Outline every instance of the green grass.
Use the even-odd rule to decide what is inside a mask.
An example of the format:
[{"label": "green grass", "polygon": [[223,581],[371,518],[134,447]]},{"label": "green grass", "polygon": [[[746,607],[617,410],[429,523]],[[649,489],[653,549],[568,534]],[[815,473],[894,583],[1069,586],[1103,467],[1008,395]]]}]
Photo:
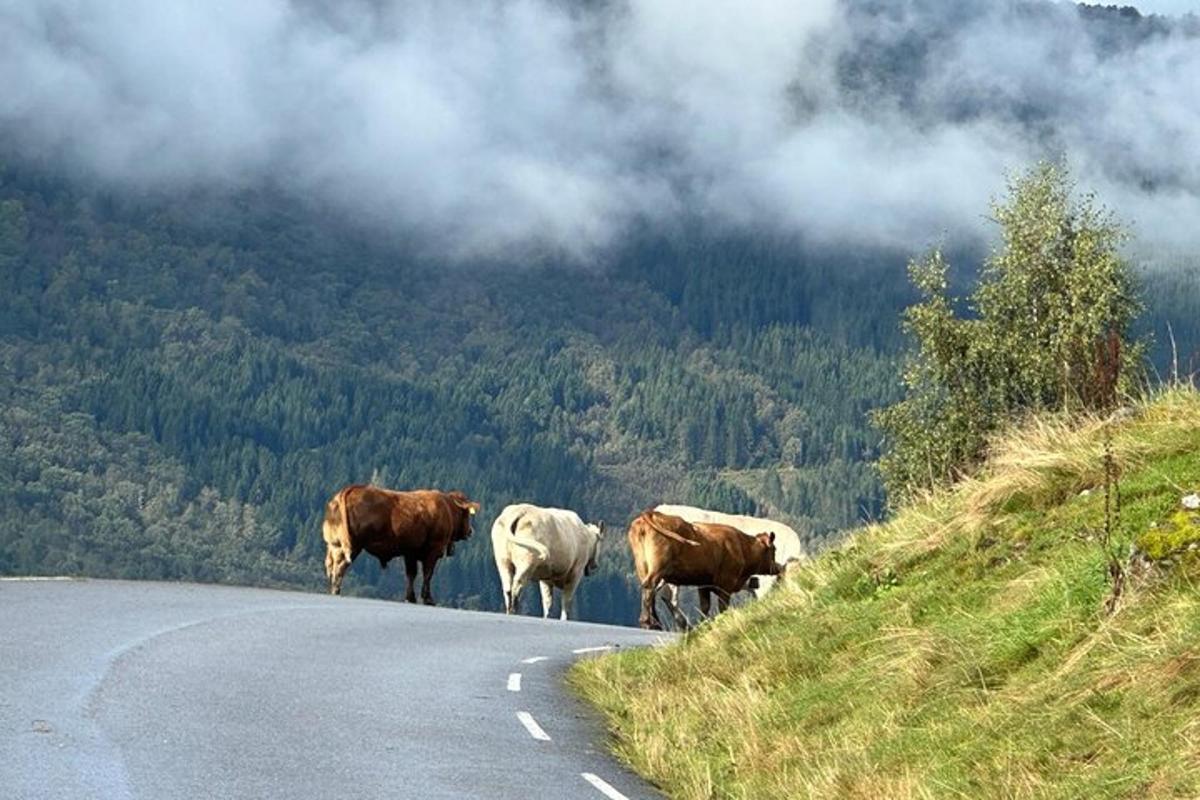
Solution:
[{"label": "green grass", "polygon": [[581,662],[569,676],[574,688],[605,712],[618,755],[674,798],[1155,798],[1200,796],[1200,568],[1191,545],[1200,526],[1179,508],[1180,495],[1200,488],[1200,394],[1179,390],[1160,397],[1131,419],[1107,425],[1120,470],[1122,509],[1112,542],[1124,561],[1133,542],[1157,562],[1132,574],[1114,614],[1102,610],[1111,592],[1104,549],[1103,422],[1039,422],[998,444],[984,474],[898,514],[892,522],[858,531],[843,548],[819,558],[765,599],[724,615],[676,645]]}]

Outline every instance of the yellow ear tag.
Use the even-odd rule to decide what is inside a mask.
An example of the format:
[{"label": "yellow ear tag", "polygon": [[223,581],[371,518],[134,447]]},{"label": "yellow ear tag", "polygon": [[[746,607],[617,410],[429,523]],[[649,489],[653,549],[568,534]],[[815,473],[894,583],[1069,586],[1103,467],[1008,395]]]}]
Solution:
[{"label": "yellow ear tag", "polygon": [[476,511],[476,509],[472,507],[468,507],[468,511],[470,515],[475,515]]}]

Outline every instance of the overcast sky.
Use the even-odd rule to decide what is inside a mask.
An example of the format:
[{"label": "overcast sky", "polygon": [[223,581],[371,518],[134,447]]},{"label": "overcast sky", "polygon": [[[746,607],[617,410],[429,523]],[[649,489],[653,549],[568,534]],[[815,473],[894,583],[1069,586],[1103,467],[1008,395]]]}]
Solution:
[{"label": "overcast sky", "polygon": [[[945,236],[986,235],[988,199],[1003,190],[1005,173],[1047,155],[1065,154],[1079,179],[1154,242],[1191,248],[1200,236],[1200,47],[1179,38],[1158,39],[1114,58],[1094,52],[1069,7],[1056,6],[1051,18],[1030,21],[1005,0],[893,0],[887,20],[851,16],[835,0],[664,0],[583,4],[538,0],[504,2],[261,0],[30,0],[0,7],[0,127],[23,149],[113,182],[155,186],[246,186],[267,177],[298,196],[315,197],[371,223],[417,233],[441,252],[467,257],[549,247],[580,260],[599,255],[634,222],[699,217],[714,224],[802,233],[816,240],[881,243],[916,248]],[[874,53],[930,25],[930,13],[956,22],[915,85],[893,91],[886,74],[867,95],[848,93],[842,81],[847,53]]]},{"label": "overcast sky", "polygon": [[1152,14],[1170,14],[1181,15],[1189,12],[1194,13],[1200,10],[1200,4],[1195,0],[1139,0],[1140,2],[1126,3],[1122,5],[1131,5],[1143,13]]}]

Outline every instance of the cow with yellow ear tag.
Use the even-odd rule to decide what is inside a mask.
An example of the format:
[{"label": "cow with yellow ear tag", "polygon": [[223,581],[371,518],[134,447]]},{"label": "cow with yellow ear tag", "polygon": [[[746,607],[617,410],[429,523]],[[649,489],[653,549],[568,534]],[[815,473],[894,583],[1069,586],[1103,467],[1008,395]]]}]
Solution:
[{"label": "cow with yellow ear tag", "polygon": [[419,568],[422,576],[421,601],[433,605],[431,582],[439,559],[453,554],[455,543],[472,536],[471,518],[480,510],[480,504],[458,491],[445,492],[433,490],[395,491],[374,486],[355,485],[342,488],[327,503],[322,535],[328,547],[325,566],[331,594],[340,594],[343,579],[354,558],[364,551],[377,559],[383,569],[392,559],[403,558],[407,578],[406,601],[417,602],[415,584]]}]

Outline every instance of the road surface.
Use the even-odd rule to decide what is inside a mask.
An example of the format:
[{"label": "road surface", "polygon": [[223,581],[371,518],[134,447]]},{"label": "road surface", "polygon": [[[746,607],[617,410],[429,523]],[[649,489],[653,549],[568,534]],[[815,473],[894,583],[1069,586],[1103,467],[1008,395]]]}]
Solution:
[{"label": "road surface", "polygon": [[652,644],[663,635],[610,626],[561,622],[351,598],[222,586],[101,581],[4,581],[0,581],[0,796],[7,798],[113,798],[516,798],[640,798],[658,795],[607,755],[599,723],[562,687],[562,673],[573,660],[607,648]]}]

